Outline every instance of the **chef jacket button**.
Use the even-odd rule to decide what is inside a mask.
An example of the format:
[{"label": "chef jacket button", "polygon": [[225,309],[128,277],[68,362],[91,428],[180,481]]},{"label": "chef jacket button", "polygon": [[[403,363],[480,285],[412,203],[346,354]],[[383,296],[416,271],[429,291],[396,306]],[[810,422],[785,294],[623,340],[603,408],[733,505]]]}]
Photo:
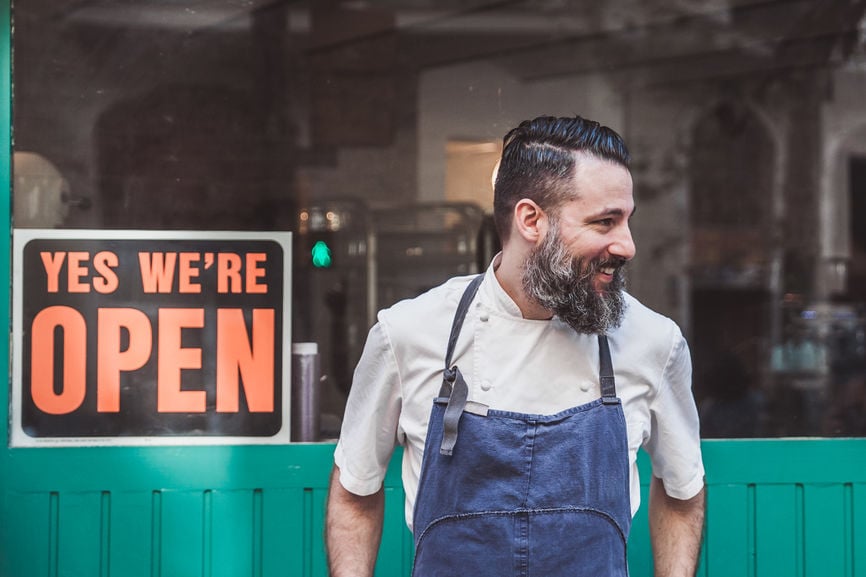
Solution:
[{"label": "chef jacket button", "polygon": [[580,387],[581,391],[586,392],[590,391],[591,385],[592,384],[585,382],[580,385]]},{"label": "chef jacket button", "polygon": [[489,319],[489,315],[485,314],[481,314],[480,317],[479,317],[482,322],[487,322]]},{"label": "chef jacket button", "polygon": [[482,390],[485,391],[489,391],[492,387],[491,381],[485,380],[480,385]]}]

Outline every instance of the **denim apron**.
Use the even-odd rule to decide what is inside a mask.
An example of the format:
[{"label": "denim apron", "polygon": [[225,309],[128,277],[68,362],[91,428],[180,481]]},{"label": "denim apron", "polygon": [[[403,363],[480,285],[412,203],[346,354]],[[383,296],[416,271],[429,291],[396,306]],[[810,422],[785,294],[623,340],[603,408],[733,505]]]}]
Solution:
[{"label": "denim apron", "polygon": [[462,323],[483,276],[477,276],[467,288],[457,310],[447,348],[443,387],[434,403],[429,423],[414,513],[415,560],[412,577],[457,576],[488,577],[627,577],[626,544],[631,522],[627,436],[624,415],[616,392],[607,338],[599,336],[601,399],[551,415],[532,415],[491,409],[468,400],[468,387],[458,368],[450,364]]}]

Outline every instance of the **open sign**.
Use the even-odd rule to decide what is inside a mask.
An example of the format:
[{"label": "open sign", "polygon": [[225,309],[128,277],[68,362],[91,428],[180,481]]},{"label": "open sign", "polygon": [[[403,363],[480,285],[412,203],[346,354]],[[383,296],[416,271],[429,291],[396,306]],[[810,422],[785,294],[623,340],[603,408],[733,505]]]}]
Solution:
[{"label": "open sign", "polygon": [[12,446],[41,446],[47,444],[176,444],[288,442],[289,435],[289,348],[290,234],[139,231],[29,230],[14,231]]}]

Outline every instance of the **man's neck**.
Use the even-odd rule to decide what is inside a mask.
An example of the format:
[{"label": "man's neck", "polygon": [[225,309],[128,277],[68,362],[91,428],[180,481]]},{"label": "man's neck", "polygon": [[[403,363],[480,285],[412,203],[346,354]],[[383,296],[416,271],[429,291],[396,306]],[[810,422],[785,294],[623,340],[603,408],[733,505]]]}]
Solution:
[{"label": "man's neck", "polygon": [[553,317],[551,312],[538,304],[527,296],[524,290],[522,281],[523,267],[523,258],[518,254],[503,251],[493,264],[496,277],[501,287],[520,309],[523,318],[533,320],[547,320]]}]

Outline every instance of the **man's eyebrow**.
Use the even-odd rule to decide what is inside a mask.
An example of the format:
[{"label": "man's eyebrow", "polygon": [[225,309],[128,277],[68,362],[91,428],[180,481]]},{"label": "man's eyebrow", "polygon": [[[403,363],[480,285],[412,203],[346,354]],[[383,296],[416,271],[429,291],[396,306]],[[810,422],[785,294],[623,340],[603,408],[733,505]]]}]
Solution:
[{"label": "man's eyebrow", "polygon": [[[626,212],[620,208],[608,208],[602,210],[595,214],[590,216],[590,219],[595,219],[609,217],[622,217],[626,216]],[[636,212],[637,208],[636,205],[632,210],[630,214],[627,215],[627,218],[632,218]]]}]

